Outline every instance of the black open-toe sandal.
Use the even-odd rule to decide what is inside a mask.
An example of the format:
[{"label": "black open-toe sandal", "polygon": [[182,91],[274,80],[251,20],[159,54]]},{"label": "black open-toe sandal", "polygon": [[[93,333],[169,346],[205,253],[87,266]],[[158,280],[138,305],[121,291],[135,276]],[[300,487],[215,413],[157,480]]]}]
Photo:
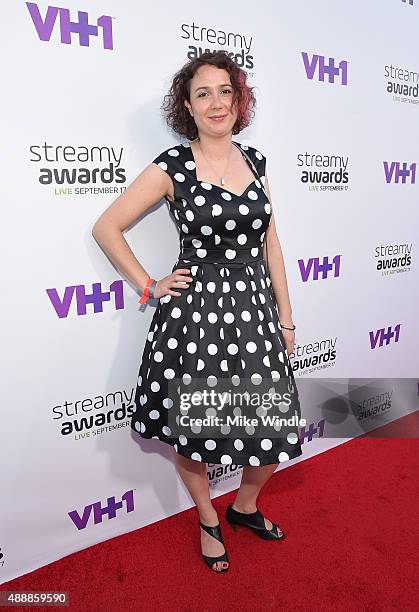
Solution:
[{"label": "black open-toe sandal", "polygon": [[[201,553],[203,558],[205,562],[211,570],[220,573],[226,572],[230,566],[229,564],[227,568],[217,569],[213,570],[213,564],[217,562],[225,562],[229,563],[227,552],[225,551],[222,556],[216,557],[212,557],[205,555]],[[210,535],[219,541],[225,546],[222,536],[220,524],[214,527],[205,525],[199,520],[199,525]]]},{"label": "black open-toe sandal", "polygon": [[269,540],[281,540],[285,538],[285,534],[279,526],[272,522],[272,529],[268,530],[265,525],[264,518],[261,512],[257,509],[257,511],[253,513],[241,513],[232,508],[232,504],[229,504],[226,510],[226,519],[232,526],[236,532],[239,526],[244,526],[249,528],[261,538]]}]

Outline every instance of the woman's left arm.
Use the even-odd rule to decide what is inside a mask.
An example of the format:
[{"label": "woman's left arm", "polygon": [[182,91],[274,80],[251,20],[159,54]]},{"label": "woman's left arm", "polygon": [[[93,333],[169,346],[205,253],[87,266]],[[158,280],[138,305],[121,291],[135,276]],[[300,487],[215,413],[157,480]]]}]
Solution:
[{"label": "woman's left arm", "polygon": [[[272,203],[271,206],[271,222],[267,231],[266,236],[265,250],[263,255],[266,262],[266,248],[268,251],[268,264],[272,287],[278,307],[280,322],[284,325],[292,327],[293,323],[292,316],[292,309],[290,301],[284,261],[281,246],[277,235]],[[293,351],[294,345],[295,332],[283,329],[282,331],[287,345],[287,350],[289,354]],[[268,195],[270,202],[272,202],[267,175],[265,177],[264,187]]]}]

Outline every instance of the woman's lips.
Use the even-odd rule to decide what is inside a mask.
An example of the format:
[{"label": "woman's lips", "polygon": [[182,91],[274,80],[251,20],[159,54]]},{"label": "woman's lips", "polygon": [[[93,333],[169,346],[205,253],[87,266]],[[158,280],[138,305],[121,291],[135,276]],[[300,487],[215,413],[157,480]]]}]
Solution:
[{"label": "woman's lips", "polygon": [[224,115],[220,116],[214,116],[208,117],[214,121],[222,121],[226,116],[227,115]]}]

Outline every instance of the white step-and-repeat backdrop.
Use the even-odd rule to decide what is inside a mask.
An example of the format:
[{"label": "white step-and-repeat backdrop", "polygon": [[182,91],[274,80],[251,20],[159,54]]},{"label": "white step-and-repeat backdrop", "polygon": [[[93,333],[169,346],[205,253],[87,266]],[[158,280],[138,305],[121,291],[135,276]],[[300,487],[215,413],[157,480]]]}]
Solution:
[{"label": "white step-and-repeat backdrop", "polygon": [[[0,579],[1,583],[96,543],[133,530],[190,507],[193,503],[176,472],[171,447],[156,440],[142,440],[129,426],[140,359],[154,308],[140,312],[137,293],[115,268],[90,234],[95,220],[157,154],[178,141],[161,120],[160,105],[173,76],[184,62],[206,50],[227,49],[246,72],[258,98],[254,123],[235,138],[265,154],[278,231],[284,253],[296,331],[296,350],[292,357],[306,427],[302,428],[303,456],[279,466],[279,470],[418,409],[418,310],[419,64],[419,1],[287,2],[243,0],[235,5],[215,0],[209,5],[158,0],[151,3],[71,0],[56,3],[13,1],[3,6],[3,180],[2,250],[3,254],[2,346]],[[124,235],[149,274],[158,278],[169,274],[179,252],[178,234],[163,201]],[[241,466],[207,466],[213,496],[238,487]]]}]

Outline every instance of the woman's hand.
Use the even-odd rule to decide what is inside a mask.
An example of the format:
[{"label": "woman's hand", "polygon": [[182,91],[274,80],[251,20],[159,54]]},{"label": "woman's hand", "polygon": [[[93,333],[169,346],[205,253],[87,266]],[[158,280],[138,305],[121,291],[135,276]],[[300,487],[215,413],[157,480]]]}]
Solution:
[{"label": "woman's hand", "polygon": [[[180,288],[188,288],[190,284],[187,284],[193,280],[193,278],[186,274],[190,273],[190,269],[176,269],[173,273],[157,281],[154,292],[154,298],[160,298],[166,295],[179,296],[183,294],[173,290],[172,287],[174,286],[179,289]],[[180,286],[179,282],[183,283]]]},{"label": "woman's hand", "polygon": [[293,354],[295,343],[295,330],[281,329],[284,338],[286,349],[289,357],[290,356],[292,352]]}]

